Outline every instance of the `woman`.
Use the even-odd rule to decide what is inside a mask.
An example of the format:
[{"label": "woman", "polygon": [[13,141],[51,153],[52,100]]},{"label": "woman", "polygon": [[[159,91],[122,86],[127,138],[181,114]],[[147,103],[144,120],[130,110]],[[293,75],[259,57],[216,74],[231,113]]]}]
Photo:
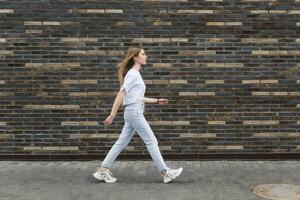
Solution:
[{"label": "woman", "polygon": [[168,183],[180,175],[183,169],[184,168],[172,169],[166,166],[159,149],[157,140],[144,116],[144,103],[168,104],[168,99],[162,99],[148,98],[144,97],[146,87],[140,73],[141,65],[145,65],[147,57],[143,49],[138,47],[130,47],[124,60],[119,64],[118,77],[121,87],[114,102],[111,113],[103,122],[105,126],[111,125],[121,103],[125,106],[124,115],[125,123],[118,139],[112,147],[102,163],[101,167],[93,174],[96,179],[103,180],[108,183],[113,183],[117,181],[117,178],[113,176],[110,170],[114,161],[123,149],[127,146],[135,132],[136,131],[145,143],[150,154],[160,172],[163,177],[164,183]]}]

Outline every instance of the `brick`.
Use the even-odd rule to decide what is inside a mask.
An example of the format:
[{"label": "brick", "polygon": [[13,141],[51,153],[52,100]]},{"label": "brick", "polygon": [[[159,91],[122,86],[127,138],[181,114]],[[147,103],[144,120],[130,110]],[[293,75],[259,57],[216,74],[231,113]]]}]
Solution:
[{"label": "brick", "polygon": [[277,120],[261,120],[261,124],[279,124],[279,121]]},{"label": "brick", "polygon": [[244,123],[243,124],[257,125],[261,124],[261,121],[259,120],[246,120],[242,122]]},{"label": "brick", "polygon": [[0,13],[14,13],[14,10],[12,9],[0,9]]},{"label": "brick", "polygon": [[197,96],[197,92],[179,92],[179,96]]},{"label": "brick", "polygon": [[287,96],[287,92],[270,92],[269,94],[271,95],[282,96]]},{"label": "brick", "polygon": [[118,14],[119,13],[123,13],[123,10],[121,9],[105,9],[105,13],[113,13]]},{"label": "brick", "polygon": [[79,80],[79,84],[96,84],[99,82],[96,80],[89,79],[91,80]]},{"label": "brick", "polygon": [[61,38],[61,41],[64,42],[78,42],[81,40],[78,38]]},{"label": "brick", "polygon": [[135,26],[135,22],[130,22],[126,21],[128,22],[122,21],[120,21],[116,23],[116,25],[121,26]]},{"label": "brick", "polygon": [[78,84],[79,80],[61,80],[61,84]]},{"label": "brick", "polygon": [[86,92],[72,92],[68,93],[69,96],[78,97],[83,97],[88,96],[88,93]]},{"label": "brick", "polygon": [[167,84],[170,82],[167,80],[152,80],[152,83],[155,84]]},{"label": "brick", "polygon": [[60,147],[58,146],[42,146],[42,150],[45,151],[59,151],[60,149]]},{"label": "brick", "polygon": [[243,121],[243,124],[247,124],[260,125],[266,125],[270,124],[268,125],[275,124],[279,124],[279,121],[277,120],[247,120]]},{"label": "brick", "polygon": [[13,138],[13,135],[11,134],[0,134],[0,140],[5,140]]},{"label": "brick", "polygon": [[197,92],[197,95],[200,96],[215,96],[215,92]]},{"label": "brick", "polygon": [[23,147],[23,150],[26,151],[31,151],[42,150],[42,147],[38,146],[27,146]]},{"label": "brick", "polygon": [[270,51],[254,50],[256,51],[252,51],[251,54],[256,55],[269,55],[270,53]]},{"label": "brick", "polygon": [[289,52],[285,51],[269,51],[269,54],[272,55],[285,55]]},{"label": "brick", "polygon": [[170,80],[170,84],[187,84],[187,80]]},{"label": "brick", "polygon": [[287,95],[290,96],[300,96],[300,92],[287,92]]},{"label": "brick", "polygon": [[24,21],[24,25],[42,25],[42,21]]},{"label": "brick", "polygon": [[185,9],[187,10],[177,10],[177,13],[182,14],[194,14],[195,12],[195,10],[191,10]]},{"label": "brick", "polygon": [[278,39],[276,38],[244,38],[240,41],[244,42],[259,43],[277,43],[278,41]]},{"label": "brick", "polygon": [[260,84],[260,80],[242,80],[242,83],[245,84]]},{"label": "brick", "polygon": [[23,108],[26,109],[78,109],[81,107],[78,105],[24,105]]},{"label": "brick", "polygon": [[223,26],[226,24],[223,22],[207,22],[206,25],[209,26]]},{"label": "brick", "polygon": [[99,124],[95,121],[82,121],[78,124],[81,126],[96,126]]},{"label": "brick", "polygon": [[4,97],[13,96],[13,93],[11,92],[0,92],[0,97]]},{"label": "brick", "polygon": [[195,13],[206,14],[213,14],[214,12],[214,10],[195,10]]},{"label": "brick", "polygon": [[250,13],[255,14],[268,14],[268,10],[250,10]]},{"label": "brick", "polygon": [[188,125],[191,123],[188,121],[172,121],[172,125]]},{"label": "brick", "polygon": [[208,146],[207,149],[210,150],[221,150],[219,149],[223,150],[230,149],[228,150],[235,149],[243,149],[243,146],[239,145],[210,145],[212,146]]},{"label": "brick", "polygon": [[111,138],[114,139],[119,137],[119,134],[107,134],[107,138]]},{"label": "brick", "polygon": [[269,10],[269,13],[274,14],[285,14],[288,12],[285,10]]},{"label": "brick", "polygon": [[267,96],[271,94],[268,92],[252,92],[252,95],[259,96]]},{"label": "brick", "polygon": [[238,26],[242,25],[242,22],[225,22],[226,27],[227,25],[230,26]]},{"label": "brick", "polygon": [[290,50],[292,51],[287,51],[287,54],[290,55],[300,55],[300,51],[296,50],[294,51]]},{"label": "brick", "polygon": [[55,26],[60,25],[62,24],[58,21],[42,21],[44,22],[41,24],[45,25],[54,25]]},{"label": "brick", "polygon": [[67,52],[69,53],[67,54],[76,55],[83,55],[87,54],[87,52],[82,50],[72,50]]},{"label": "brick", "polygon": [[1,50],[0,51],[0,55],[11,55],[15,53],[13,51]]},{"label": "brick", "polygon": [[124,150],[126,151],[130,151],[135,150],[135,147],[133,146],[126,146]]},{"label": "brick", "polygon": [[296,14],[300,14],[300,10],[289,10],[288,9],[287,14],[291,15]]},{"label": "brick", "polygon": [[159,149],[162,150],[172,150],[172,147],[170,146],[161,146],[160,144]]},{"label": "brick", "polygon": [[216,138],[216,134],[214,133],[201,133],[200,135],[199,133],[199,138]]},{"label": "brick", "polygon": [[78,151],[79,149],[79,147],[75,146],[60,146],[60,150],[63,151]]},{"label": "brick", "polygon": [[171,67],[171,63],[153,63],[153,67],[161,68],[170,67]]},{"label": "brick", "polygon": [[67,122],[61,122],[61,125],[64,126],[78,126],[79,124],[79,122],[65,121]]},{"label": "brick", "polygon": [[70,138],[75,139],[92,139],[101,138],[99,139],[103,138],[107,138],[107,134],[72,134],[71,133]]},{"label": "brick", "polygon": [[208,124],[215,125],[219,125],[217,124],[223,125],[227,123],[224,121],[207,121]]},{"label": "brick", "polygon": [[207,67],[241,67],[244,65],[241,63],[207,63]]},{"label": "brick", "polygon": [[86,13],[105,13],[105,10],[103,9],[86,9]]},{"label": "brick", "polygon": [[180,134],[180,137],[185,138],[198,138],[198,135],[200,134],[194,133],[184,133]]},{"label": "brick", "polygon": [[68,12],[71,13],[87,13],[87,9],[69,9]]},{"label": "brick", "polygon": [[264,132],[260,133],[254,133],[253,136],[256,137],[274,137],[272,138],[285,137],[283,138],[288,137],[293,137],[298,138],[300,137],[300,133],[290,132]]},{"label": "brick", "polygon": [[157,21],[153,22],[153,25],[162,26],[168,26],[172,25],[172,22],[168,21]]},{"label": "brick", "polygon": [[154,125],[172,125],[172,121],[155,121],[151,123]]},{"label": "brick", "polygon": [[171,40],[171,42],[188,42],[188,38],[170,38]]},{"label": "brick", "polygon": [[43,33],[43,30],[26,30],[25,33],[31,33],[33,34],[38,33],[36,34],[40,33]]},{"label": "brick", "polygon": [[263,84],[275,84],[276,83],[277,85],[278,81],[279,80],[275,80],[269,79],[271,80],[262,80],[260,81],[262,85]]},{"label": "brick", "polygon": [[207,41],[210,42],[223,42],[226,40],[223,38],[207,38]]},{"label": "brick", "polygon": [[206,84],[224,84],[224,80],[206,80]]},{"label": "brick", "polygon": [[116,95],[116,93],[102,92],[89,92],[88,91],[87,96],[107,96]]}]

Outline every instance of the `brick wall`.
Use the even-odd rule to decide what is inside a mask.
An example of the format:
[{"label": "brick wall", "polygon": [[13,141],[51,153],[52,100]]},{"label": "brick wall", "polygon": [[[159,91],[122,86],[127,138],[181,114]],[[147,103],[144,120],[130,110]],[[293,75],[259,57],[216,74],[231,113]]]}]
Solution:
[{"label": "brick wall", "polygon": [[[300,0],[244,0],[238,1],[216,0],[155,0],[121,1],[67,0],[54,1],[23,0],[0,0],[0,98],[1,104],[0,131],[0,154],[9,156],[20,155],[105,155],[116,140],[123,126],[123,107],[120,108],[113,126],[105,129],[102,122],[109,114],[119,87],[117,79],[117,64],[122,58],[130,45],[142,45],[149,59],[147,65],[143,66],[141,72],[146,84],[146,97],[161,97],[170,99],[168,105],[146,105],[145,115],[158,140],[161,151],[166,156],[213,154],[243,154],[296,153],[300,151],[300,93],[299,89],[300,49]],[[148,155],[145,145],[137,134],[120,155]]]}]

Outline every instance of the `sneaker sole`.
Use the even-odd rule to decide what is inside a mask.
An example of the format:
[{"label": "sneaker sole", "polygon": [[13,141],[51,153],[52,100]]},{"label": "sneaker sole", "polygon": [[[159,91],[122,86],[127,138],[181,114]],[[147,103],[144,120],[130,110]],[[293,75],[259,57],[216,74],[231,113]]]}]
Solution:
[{"label": "sneaker sole", "polygon": [[170,179],[165,181],[164,179],[164,183],[168,183],[180,176],[183,170],[183,168],[181,167],[179,172],[178,175],[172,178],[170,178]]}]

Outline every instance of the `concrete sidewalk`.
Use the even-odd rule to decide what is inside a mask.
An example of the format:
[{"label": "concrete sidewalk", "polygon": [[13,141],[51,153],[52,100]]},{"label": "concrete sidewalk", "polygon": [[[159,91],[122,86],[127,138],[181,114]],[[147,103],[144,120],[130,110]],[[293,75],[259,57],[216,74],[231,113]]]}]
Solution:
[{"label": "concrete sidewalk", "polygon": [[152,161],[134,161],[116,160],[113,165],[112,172],[118,179],[117,183],[110,184],[98,181],[92,175],[102,161],[0,161],[0,200],[97,200],[172,200],[239,200],[262,199],[249,191],[252,184],[253,185],[272,183],[277,183],[300,184],[300,161],[188,161],[165,161],[169,167],[184,167],[183,172],[179,178],[172,182],[167,184],[163,183],[162,178]]}]

